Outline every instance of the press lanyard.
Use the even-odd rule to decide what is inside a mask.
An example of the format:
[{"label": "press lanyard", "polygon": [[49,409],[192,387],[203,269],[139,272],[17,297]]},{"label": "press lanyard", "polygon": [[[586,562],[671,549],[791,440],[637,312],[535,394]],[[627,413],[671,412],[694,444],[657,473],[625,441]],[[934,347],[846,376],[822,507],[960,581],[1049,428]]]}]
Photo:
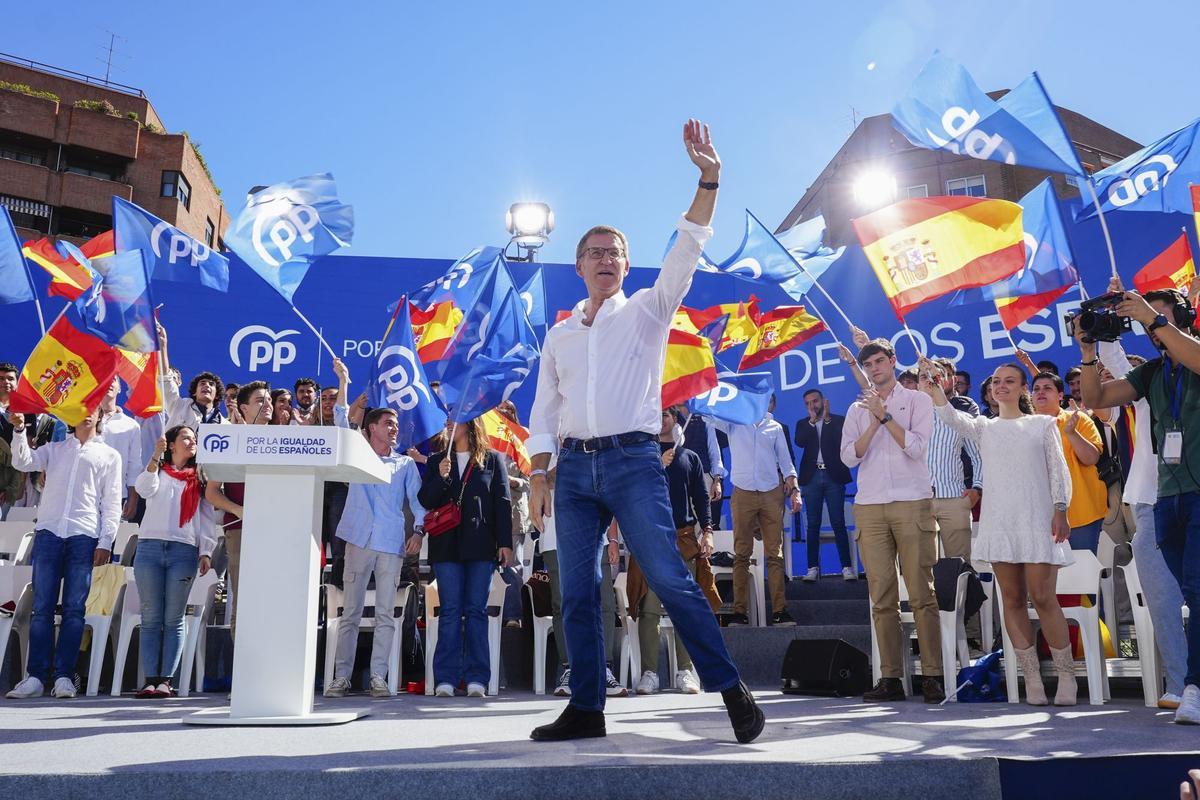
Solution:
[{"label": "press lanyard", "polygon": [[1164,358],[1164,368],[1163,372],[1164,390],[1168,395],[1171,411],[1172,422],[1178,424],[1180,417],[1180,399],[1182,391],[1185,369],[1179,368],[1176,376],[1174,388],[1171,386],[1171,382],[1168,376],[1170,370],[1178,368],[1172,366],[1170,361]]}]

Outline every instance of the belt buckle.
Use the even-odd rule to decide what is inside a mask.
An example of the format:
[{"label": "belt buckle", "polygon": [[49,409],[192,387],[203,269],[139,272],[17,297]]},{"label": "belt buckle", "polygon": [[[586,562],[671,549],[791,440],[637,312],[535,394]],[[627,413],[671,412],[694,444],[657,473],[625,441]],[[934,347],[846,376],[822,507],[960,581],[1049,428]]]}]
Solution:
[{"label": "belt buckle", "polygon": [[586,439],[582,441],[583,447],[583,452],[586,454],[592,454],[599,452],[600,448],[598,446],[594,449],[590,449],[590,444],[594,442],[598,442],[599,440],[597,437],[592,439]]}]

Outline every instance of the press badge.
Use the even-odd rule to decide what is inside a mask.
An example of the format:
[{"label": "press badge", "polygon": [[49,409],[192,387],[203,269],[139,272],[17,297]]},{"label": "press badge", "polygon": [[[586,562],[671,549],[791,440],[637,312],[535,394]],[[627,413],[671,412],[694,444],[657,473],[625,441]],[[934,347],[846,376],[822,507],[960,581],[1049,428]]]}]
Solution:
[{"label": "press badge", "polygon": [[1162,459],[1165,464],[1178,464],[1181,460],[1183,440],[1183,432],[1176,430],[1166,431],[1163,444],[1162,453]]}]

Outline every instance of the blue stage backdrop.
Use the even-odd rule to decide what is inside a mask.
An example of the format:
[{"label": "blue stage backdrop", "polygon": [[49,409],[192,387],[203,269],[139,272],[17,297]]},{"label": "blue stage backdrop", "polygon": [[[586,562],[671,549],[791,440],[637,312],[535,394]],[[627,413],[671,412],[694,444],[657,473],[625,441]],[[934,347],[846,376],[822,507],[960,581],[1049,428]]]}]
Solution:
[{"label": "blue stage backdrop", "polygon": [[[228,294],[200,286],[154,281],[154,302],[164,304],[159,315],[169,331],[172,361],[187,378],[204,368],[239,383],[258,378],[288,388],[300,376],[312,376],[321,384],[335,383],[328,356],[279,294],[235,257],[231,257]],[[390,318],[385,308],[399,296],[443,274],[452,260],[343,256],[319,258],[295,296],[295,302],[350,367],[353,394],[364,389],[369,363]],[[972,374],[972,395],[978,402],[978,386],[998,364],[1012,360],[1012,351],[994,308],[985,304],[949,308],[945,299],[932,302],[912,313],[908,323],[931,355],[951,357]],[[807,388],[822,388],[839,414],[855,399],[856,388],[830,334],[823,334],[763,367],[773,372],[778,398],[777,418],[790,428],[804,413],[802,395]],[[913,350],[859,248],[851,246],[820,282],[861,328],[895,341],[901,366],[915,362]],[[1153,255],[1172,241],[1190,221],[1188,216],[1117,211],[1108,216],[1124,281]],[[1076,362],[1078,353],[1064,331],[1062,314],[1079,302],[1074,291],[1013,333],[1017,343],[1038,359],[1048,358],[1065,367]],[[759,295],[762,309],[795,302],[780,290],[742,281],[734,277],[698,272],[685,304],[699,308]],[[572,307],[585,293],[573,265],[513,263],[512,268],[517,285],[524,285],[536,268],[544,267],[548,317]],[[1107,285],[1108,262],[1096,220],[1070,226],[1078,263],[1089,295],[1100,294]],[[21,365],[37,342],[38,331],[32,303],[0,307],[5,332],[0,358]],[[829,303],[815,290],[808,297],[846,342],[849,331]],[[649,286],[657,276],[657,268],[634,268],[625,283],[629,292]],[[533,374],[513,397],[526,421],[536,382]],[[1149,352],[1146,338],[1130,335],[1126,345],[1132,351]],[[54,298],[44,301],[49,323],[63,303]],[[40,297],[45,298],[45,275],[34,269]],[[729,365],[737,365],[737,350],[727,352]],[[640,252],[656,249],[659,243],[643,243]]]}]

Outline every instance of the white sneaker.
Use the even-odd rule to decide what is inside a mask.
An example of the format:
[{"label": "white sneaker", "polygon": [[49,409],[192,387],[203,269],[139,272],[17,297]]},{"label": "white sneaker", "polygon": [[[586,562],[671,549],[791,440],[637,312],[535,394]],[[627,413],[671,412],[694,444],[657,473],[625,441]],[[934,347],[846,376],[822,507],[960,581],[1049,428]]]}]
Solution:
[{"label": "white sneaker", "polygon": [[467,684],[467,697],[479,698],[486,697],[486,688],[484,684],[473,682]]},{"label": "white sneaker", "polygon": [[1180,724],[1200,724],[1200,687],[1190,684],[1185,687],[1180,704],[1175,713],[1174,722]]},{"label": "white sneaker", "polygon": [[841,572],[844,580],[849,581],[854,581],[859,579],[859,575],[850,567],[843,567]]},{"label": "white sneaker", "polygon": [[370,679],[369,688],[370,696],[378,698],[393,696],[387,682],[383,677],[376,675],[372,675]]},{"label": "white sneaker", "polygon": [[454,696],[454,687],[447,683],[437,684],[435,691],[435,696],[445,698]]},{"label": "white sneaker", "polygon": [[568,668],[563,671],[555,688],[553,693],[555,696],[566,697],[571,696],[570,681],[570,669]]},{"label": "white sneaker", "polygon": [[810,567],[802,578],[803,582],[816,582],[820,576],[820,569],[817,567]]},{"label": "white sneaker", "polygon": [[636,693],[639,695],[648,695],[658,693],[660,686],[660,680],[657,673],[648,670],[643,672],[636,686]]},{"label": "white sneaker", "polygon": [[606,697],[624,697],[628,696],[628,691],[626,687],[618,682],[611,669],[606,667]]},{"label": "white sneaker", "polygon": [[1159,709],[1174,710],[1178,708],[1182,699],[1179,695],[1170,692],[1166,692],[1157,700],[1157,706]]},{"label": "white sneaker", "polygon": [[74,683],[72,679],[64,676],[57,679],[51,692],[52,697],[62,699],[68,699],[75,698],[77,693]]},{"label": "white sneaker", "polygon": [[345,697],[350,690],[351,686],[350,680],[345,677],[335,677],[323,694],[326,698],[340,698]]},{"label": "white sneaker", "polygon": [[7,693],[6,697],[9,699],[26,699],[40,697],[45,694],[45,687],[41,680],[33,676],[28,676]]},{"label": "white sneaker", "polygon": [[676,672],[675,677],[675,684],[681,693],[695,695],[701,693],[701,687],[695,674],[690,670],[681,670]]}]

